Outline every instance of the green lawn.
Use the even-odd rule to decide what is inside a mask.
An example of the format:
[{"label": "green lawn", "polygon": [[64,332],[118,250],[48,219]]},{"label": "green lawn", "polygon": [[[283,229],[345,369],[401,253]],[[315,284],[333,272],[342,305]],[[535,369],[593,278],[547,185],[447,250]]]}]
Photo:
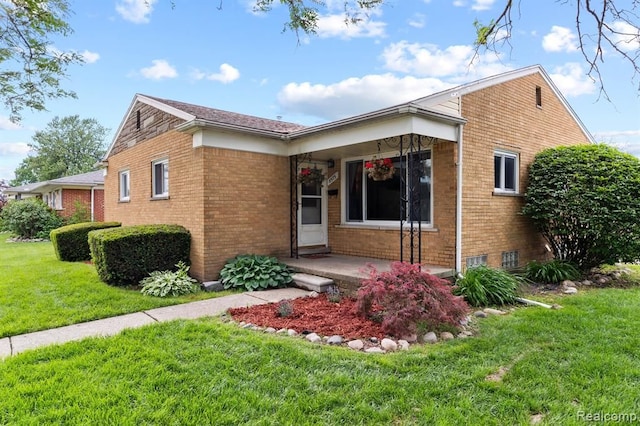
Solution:
[{"label": "green lawn", "polygon": [[93,266],[80,262],[62,262],[57,260],[51,242],[27,243],[10,243],[6,241],[9,235],[0,232],[0,337],[4,337],[133,312],[217,296],[222,293],[201,293],[187,296],[162,299],[143,295],[137,291],[110,286],[100,281]]},{"label": "green lawn", "polygon": [[[369,355],[340,348],[314,345],[295,338],[262,334],[210,319],[164,323],[128,331],[111,338],[97,338],[26,352],[0,362],[0,424],[168,424],[272,425],[333,424],[411,425],[415,424],[490,425],[529,424],[532,415],[543,414],[543,424],[589,424],[587,416],[640,416],[640,314],[640,288],[628,289],[593,290],[554,299],[565,307],[557,311],[534,307],[519,308],[510,315],[481,319],[479,337],[414,348],[404,353]],[[485,379],[504,367],[507,371],[497,383]]]}]

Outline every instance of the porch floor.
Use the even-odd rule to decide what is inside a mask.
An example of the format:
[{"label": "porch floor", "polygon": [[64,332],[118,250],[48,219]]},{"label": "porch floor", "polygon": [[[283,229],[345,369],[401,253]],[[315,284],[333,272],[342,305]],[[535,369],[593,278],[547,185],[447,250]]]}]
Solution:
[{"label": "porch floor", "polygon": [[[321,254],[317,255],[301,256],[297,259],[293,258],[279,258],[281,262],[289,266],[295,271],[333,279],[339,287],[351,290],[356,290],[361,279],[368,277],[367,271],[367,265],[372,265],[379,271],[388,271],[392,261],[380,259],[333,254]],[[448,278],[454,276],[454,270],[446,267],[434,265],[429,265],[423,264],[424,269],[434,275],[444,278]]]}]

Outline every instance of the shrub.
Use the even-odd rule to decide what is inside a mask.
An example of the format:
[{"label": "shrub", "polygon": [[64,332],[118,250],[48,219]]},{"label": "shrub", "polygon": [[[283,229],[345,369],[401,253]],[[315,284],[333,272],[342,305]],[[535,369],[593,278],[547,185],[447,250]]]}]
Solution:
[{"label": "shrub", "polygon": [[279,317],[285,318],[290,316],[293,314],[294,310],[293,305],[291,301],[286,299],[279,302],[278,302],[276,310],[276,315]]},{"label": "shrub", "polygon": [[189,265],[190,241],[190,232],[183,227],[178,225],[140,225],[90,231],[88,235],[92,258],[101,281],[114,285],[127,285],[136,284],[153,271],[173,270],[176,264],[181,261]]},{"label": "shrub", "polygon": [[91,221],[91,214],[88,207],[83,203],[77,200],[74,203],[74,211],[72,215],[66,219],[67,226],[68,225],[82,223]]},{"label": "shrub", "polygon": [[93,230],[116,227],[122,225],[118,222],[87,222],[63,226],[50,232],[50,236],[57,258],[63,261],[83,261],[92,259],[88,241],[88,233]]},{"label": "shrub", "polygon": [[2,210],[1,216],[4,229],[21,238],[49,238],[50,231],[64,225],[63,219],[53,210],[40,200],[35,198],[28,198],[23,200],[9,202]]},{"label": "shrub", "polygon": [[640,259],[640,223],[638,216],[640,209],[640,159],[605,145],[587,145],[548,149],[539,153],[530,167],[528,187],[526,193],[523,214],[530,218],[549,244],[556,259],[572,262],[584,270],[604,263],[633,262]]},{"label": "shrub", "polygon": [[468,303],[473,306],[502,305],[515,303],[520,282],[517,277],[504,270],[491,268],[484,265],[479,265],[468,269],[464,275],[456,281],[455,294],[463,296]]},{"label": "shrub", "polygon": [[381,324],[384,332],[394,336],[403,336],[416,332],[419,325],[426,325],[431,328],[453,327],[458,328],[461,320],[467,315],[468,307],[461,297],[454,296],[449,282],[421,270],[420,265],[411,264],[404,262],[393,262],[389,272],[378,272],[375,268],[371,268],[370,277],[362,281],[362,285],[358,291],[356,305],[359,313],[369,318],[382,318]]},{"label": "shrub", "polygon": [[566,261],[554,259],[554,260],[544,262],[532,261],[528,263],[525,269],[525,277],[529,280],[540,283],[559,283],[565,280],[575,280],[581,277],[581,272],[572,264]]},{"label": "shrub", "polygon": [[141,292],[146,295],[160,297],[173,296],[177,296],[199,292],[200,288],[195,279],[191,278],[188,274],[189,267],[182,261],[175,265],[177,269],[175,272],[169,271],[157,271],[151,272],[149,276],[139,282],[142,287]]},{"label": "shrub", "polygon": [[249,291],[260,289],[265,289],[271,287],[280,287],[285,286],[293,281],[290,270],[288,266],[279,262],[275,257],[256,255],[251,254],[249,255],[240,255],[228,261],[220,272],[222,282],[225,289],[242,287]]}]

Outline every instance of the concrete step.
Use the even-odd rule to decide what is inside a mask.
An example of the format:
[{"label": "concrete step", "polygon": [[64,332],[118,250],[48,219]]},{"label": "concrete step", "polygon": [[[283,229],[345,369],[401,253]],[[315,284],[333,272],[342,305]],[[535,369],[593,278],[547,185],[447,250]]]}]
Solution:
[{"label": "concrete step", "polygon": [[298,250],[298,255],[301,256],[327,254],[331,253],[331,248],[327,246],[314,246],[312,247],[300,247]]},{"label": "concrete step", "polygon": [[301,288],[312,291],[315,291],[319,293],[327,291],[329,287],[333,286],[334,282],[332,279],[309,274],[303,273],[294,273],[292,277],[296,285]]}]

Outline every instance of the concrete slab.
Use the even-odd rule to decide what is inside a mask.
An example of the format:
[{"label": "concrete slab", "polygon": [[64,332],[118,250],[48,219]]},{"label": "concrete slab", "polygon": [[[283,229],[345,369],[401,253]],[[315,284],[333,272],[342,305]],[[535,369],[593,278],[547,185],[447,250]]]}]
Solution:
[{"label": "concrete slab", "polygon": [[297,286],[306,290],[315,291],[319,293],[327,291],[329,287],[334,286],[334,280],[332,279],[309,274],[301,273],[294,273],[292,277]]},{"label": "concrete slab", "polygon": [[84,338],[98,336],[109,336],[117,334],[123,330],[129,328],[134,328],[156,322],[153,319],[144,313],[139,312],[115,317],[98,320],[26,334],[11,337],[11,342],[14,355],[26,350],[53,344],[59,344],[71,341],[80,340]]},{"label": "concrete slab", "polygon": [[0,359],[3,358],[7,357],[12,355],[11,346],[11,342],[9,337],[5,337],[5,338],[0,339]]},{"label": "concrete slab", "polygon": [[180,319],[192,319],[209,316],[215,316],[224,312],[230,308],[251,306],[265,303],[264,300],[250,296],[248,292],[240,294],[198,301],[180,305],[169,306],[146,311],[147,314],[158,321],[168,321]]},{"label": "concrete slab", "polygon": [[283,288],[248,292],[244,294],[254,297],[263,301],[267,303],[273,303],[278,302],[285,299],[293,299],[308,296],[311,292],[306,290],[290,287],[286,287],[288,288]]}]

